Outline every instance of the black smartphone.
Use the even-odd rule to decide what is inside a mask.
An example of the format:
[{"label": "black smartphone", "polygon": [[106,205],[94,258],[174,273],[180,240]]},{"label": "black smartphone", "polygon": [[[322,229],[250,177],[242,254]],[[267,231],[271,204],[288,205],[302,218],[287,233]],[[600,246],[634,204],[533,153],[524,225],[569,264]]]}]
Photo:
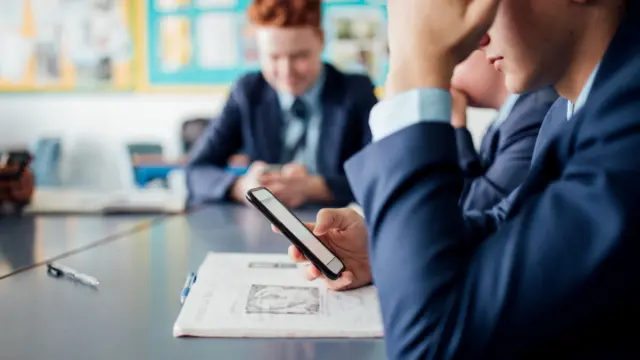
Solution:
[{"label": "black smartphone", "polygon": [[5,169],[9,167],[13,170],[12,172],[2,171],[0,174],[0,180],[14,180],[19,178],[32,159],[31,154],[26,151],[7,151],[9,152],[0,153],[0,169]]},{"label": "black smartphone", "polygon": [[254,206],[297,247],[304,256],[310,261],[328,278],[332,280],[337,280],[345,269],[343,262],[324,245],[280,200],[267,189],[263,187],[258,187],[248,191],[246,195],[247,200]]},{"label": "black smartphone", "polygon": [[282,171],[283,165],[279,164],[270,164],[266,166],[264,170],[265,173],[274,172],[278,172]]}]

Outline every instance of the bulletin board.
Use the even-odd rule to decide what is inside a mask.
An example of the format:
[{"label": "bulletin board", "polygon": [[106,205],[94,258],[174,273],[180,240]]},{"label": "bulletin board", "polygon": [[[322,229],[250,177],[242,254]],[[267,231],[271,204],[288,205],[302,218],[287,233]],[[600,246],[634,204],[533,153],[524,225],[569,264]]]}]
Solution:
[{"label": "bulletin board", "polygon": [[[251,0],[145,0],[146,27],[145,72],[141,88],[152,89],[164,89],[227,88],[239,77],[249,71],[260,69],[254,34],[246,16]],[[322,6],[326,45],[323,58],[344,71],[369,74],[377,85],[382,85],[388,70],[388,49],[386,35],[387,14],[384,0],[324,0]]]},{"label": "bulletin board", "polygon": [[136,2],[141,0],[0,0],[0,92],[36,91],[133,90],[136,84],[134,60],[134,18]]}]

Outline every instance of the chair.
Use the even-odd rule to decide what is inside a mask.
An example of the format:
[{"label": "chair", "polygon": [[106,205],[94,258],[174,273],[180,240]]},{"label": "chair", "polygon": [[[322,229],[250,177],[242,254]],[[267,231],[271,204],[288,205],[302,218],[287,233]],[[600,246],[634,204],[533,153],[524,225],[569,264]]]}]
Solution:
[{"label": "chair", "polygon": [[39,138],[35,144],[34,157],[31,167],[35,178],[35,185],[38,187],[45,187],[60,186],[61,182],[59,173],[60,169],[61,147],[61,139],[56,137],[48,138]]},{"label": "chair", "polygon": [[204,118],[194,118],[186,121],[182,124],[181,135],[181,139],[183,154],[187,155],[190,151],[193,146],[196,142],[202,135],[209,124],[211,120]]},{"label": "chair", "polygon": [[[158,180],[161,182],[162,187],[168,188],[168,180],[167,176],[168,172],[164,169],[163,156],[163,147],[161,144],[153,143],[128,143],[127,148],[133,167],[135,183],[140,187],[147,187],[149,183]],[[153,171],[156,167],[161,168],[160,171]]]}]

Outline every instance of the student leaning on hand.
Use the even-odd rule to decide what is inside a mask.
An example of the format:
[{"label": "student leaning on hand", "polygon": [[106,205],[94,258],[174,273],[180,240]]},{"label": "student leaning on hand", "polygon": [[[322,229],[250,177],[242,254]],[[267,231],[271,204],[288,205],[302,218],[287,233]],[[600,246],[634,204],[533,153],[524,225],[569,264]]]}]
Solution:
[{"label": "student leaning on hand", "polygon": [[[557,357],[576,359],[639,359],[636,328],[640,317],[640,275],[637,268],[640,251],[640,188],[636,182],[640,175],[640,41],[640,2],[619,0],[389,0],[388,5],[391,67],[386,98],[373,108],[370,119],[373,142],[346,163],[347,176],[367,221],[349,209],[320,211],[314,230],[346,265],[347,273],[328,286],[343,289],[375,283],[380,301],[388,357],[394,359],[544,359]],[[493,221],[490,214],[471,223],[458,206],[463,175],[458,166],[454,130],[450,124],[451,107],[421,106],[451,102],[450,79],[455,66],[479,46],[493,65],[504,73],[507,87],[513,94],[552,85],[567,104],[564,116],[551,118],[562,123],[539,150],[528,176],[519,188],[504,218]],[[296,260],[303,260],[293,248],[290,255]],[[309,268],[309,277],[318,276],[317,270]]]}]

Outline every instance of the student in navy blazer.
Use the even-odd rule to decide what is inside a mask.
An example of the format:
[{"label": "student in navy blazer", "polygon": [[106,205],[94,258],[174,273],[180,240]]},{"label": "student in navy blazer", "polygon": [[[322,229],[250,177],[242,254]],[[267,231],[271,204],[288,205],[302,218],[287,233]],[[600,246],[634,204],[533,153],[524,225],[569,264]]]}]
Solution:
[{"label": "student in navy blazer", "polygon": [[[483,51],[474,51],[465,61],[456,67],[452,80],[452,98],[454,102],[452,111],[451,124],[455,129],[456,141],[460,166],[465,176],[460,202],[464,211],[491,209],[520,185],[527,176],[533,151],[541,124],[549,109],[558,96],[554,89],[550,87],[521,94],[509,94],[504,83],[504,76],[493,68],[486,60]],[[476,150],[472,137],[467,127],[467,118],[466,114],[468,105],[472,105],[477,108],[489,108],[499,110],[497,119],[493,122],[482,139],[479,150]]]},{"label": "student in navy blazer", "polygon": [[[249,10],[249,17],[257,28],[257,40],[261,58],[261,71],[246,75],[236,82],[218,118],[211,124],[192,150],[186,171],[190,205],[231,199],[240,202],[244,202],[247,189],[259,186],[266,186],[288,206],[297,207],[307,203],[346,204],[354,199],[342,167],[345,161],[370,142],[370,131],[367,123],[370,110],[377,101],[371,80],[365,75],[344,74],[331,65],[322,62],[323,37],[320,27],[320,1],[299,2],[292,0],[278,3],[256,0]],[[245,175],[239,176],[223,170],[229,157],[241,150],[253,162]],[[273,171],[273,164],[283,165],[280,169]]]},{"label": "student in navy blazer", "polygon": [[[367,221],[346,209],[320,211],[314,232],[345,261],[348,271],[339,279],[327,284],[333,288],[352,288],[375,282],[380,301],[388,357],[392,359],[544,359],[558,356],[575,359],[635,359],[640,357],[635,329],[640,319],[640,276],[637,268],[640,251],[640,185],[640,41],[640,5],[639,1],[513,0],[496,1],[424,0],[417,2],[389,2],[390,25],[400,22],[405,26],[390,26],[391,56],[398,65],[388,78],[387,98],[375,106],[370,117],[373,143],[346,163],[347,174]],[[514,194],[509,211],[495,230],[481,235],[467,228],[458,204],[463,178],[457,164],[454,129],[449,124],[451,98],[449,91],[452,69],[480,42],[489,60],[505,73],[507,86],[514,94],[552,84],[566,101],[565,124],[548,123],[555,127],[538,147],[529,176]],[[421,108],[420,104],[443,104],[442,108]],[[316,269],[309,268],[308,278],[318,276]],[[300,254],[291,249],[291,256],[300,261]]]}]

